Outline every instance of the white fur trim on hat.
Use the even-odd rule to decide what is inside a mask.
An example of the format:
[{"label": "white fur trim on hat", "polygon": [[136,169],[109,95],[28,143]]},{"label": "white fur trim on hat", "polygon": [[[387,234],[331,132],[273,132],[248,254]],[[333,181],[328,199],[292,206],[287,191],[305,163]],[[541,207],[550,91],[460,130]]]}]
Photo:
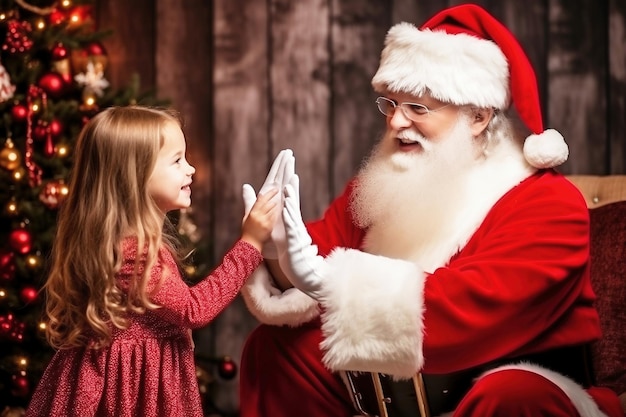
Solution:
[{"label": "white fur trim on hat", "polygon": [[539,169],[550,168],[558,166],[565,162],[568,158],[569,152],[568,146],[564,140],[563,136],[557,131],[553,129],[546,129],[543,133],[537,134],[533,134],[527,137],[524,143],[523,151],[525,158],[529,164]]},{"label": "white fur trim on hat", "polygon": [[410,23],[403,22],[395,25],[389,30],[381,56],[380,65],[372,80],[372,85],[377,92],[384,93],[385,91],[402,92],[418,96],[423,95],[427,90],[435,99],[460,105],[471,104],[487,108],[505,109],[510,105],[509,70],[507,60],[499,47],[492,41],[465,34],[449,34],[442,31],[420,30]]},{"label": "white fur trim on hat", "polygon": [[243,287],[241,292],[246,305],[253,316],[262,323],[273,325],[286,325],[294,327],[310,321],[319,316],[319,306],[317,301],[295,288],[289,289],[283,292],[274,286],[270,273],[265,266],[261,265],[252,275]]}]

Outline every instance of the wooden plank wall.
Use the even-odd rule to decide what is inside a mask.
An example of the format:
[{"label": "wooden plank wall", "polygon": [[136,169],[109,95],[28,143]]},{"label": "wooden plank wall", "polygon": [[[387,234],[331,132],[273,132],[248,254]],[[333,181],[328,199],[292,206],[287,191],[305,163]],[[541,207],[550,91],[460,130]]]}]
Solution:
[{"label": "wooden plank wall", "polygon": [[[382,132],[384,122],[375,107],[370,81],[375,71],[385,34],[390,25],[402,20],[420,24],[437,11],[461,1],[418,0],[266,0],[183,0],[99,0],[96,15],[101,29],[112,29],[115,35],[105,42],[110,56],[108,79],[119,87],[134,73],[140,73],[144,87],[157,87],[160,97],[168,98],[185,116],[190,161],[197,167],[193,190],[194,219],[204,238],[213,244],[214,265],[238,236],[242,210],[241,185],[248,181],[258,190],[276,153],[287,146],[294,150],[301,179],[303,213],[305,218],[317,217],[332,198],[340,192]],[[561,169],[564,173],[626,174],[626,2],[622,0],[477,0],[515,32],[536,68],[546,126],[559,129],[570,143],[571,158]],[[210,326],[196,334],[197,350],[239,357],[245,337],[256,324],[239,299]],[[218,405],[232,411],[238,408],[237,379],[219,384]]]}]

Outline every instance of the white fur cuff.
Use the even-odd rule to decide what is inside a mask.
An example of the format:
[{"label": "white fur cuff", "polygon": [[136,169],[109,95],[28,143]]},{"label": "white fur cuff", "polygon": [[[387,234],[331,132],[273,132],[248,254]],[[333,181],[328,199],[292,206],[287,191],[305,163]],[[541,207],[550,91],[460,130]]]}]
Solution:
[{"label": "white fur cuff", "polygon": [[324,352],[323,363],[332,370],[347,370],[379,372],[398,378],[410,378],[423,366],[423,293],[425,274],[418,266],[410,262],[378,256],[351,249],[337,249],[326,258],[329,268],[328,278],[321,293],[321,302],[324,308],[322,315],[322,329],[324,337],[321,347]]},{"label": "white fur cuff", "polygon": [[262,323],[273,325],[288,325],[294,327],[310,321],[319,316],[319,309],[318,302],[302,292],[294,288],[287,290],[283,292],[274,286],[270,273],[265,266],[261,265],[252,275],[242,289],[241,293],[248,308],[252,315]]}]

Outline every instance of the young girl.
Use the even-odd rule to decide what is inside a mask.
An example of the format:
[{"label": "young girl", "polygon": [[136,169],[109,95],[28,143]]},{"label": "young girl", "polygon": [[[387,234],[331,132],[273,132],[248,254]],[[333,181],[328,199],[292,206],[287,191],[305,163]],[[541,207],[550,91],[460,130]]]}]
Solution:
[{"label": "young girl", "polygon": [[277,189],[262,194],[244,217],[241,238],[225,256],[222,264],[210,275],[191,288],[184,283],[179,270],[175,239],[168,232],[167,211],[190,207],[190,187],[195,169],[185,159],[185,140],[178,118],[168,111],[135,106],[109,108],[96,115],[84,128],[77,142],[69,196],[61,208],[49,277],[45,285],[48,342],[58,350],[48,366],[31,400],[26,416],[160,416],[177,417],[202,416],[190,329],[205,326],[233,300],[246,279],[262,261],[261,250],[280,211],[274,198]]}]

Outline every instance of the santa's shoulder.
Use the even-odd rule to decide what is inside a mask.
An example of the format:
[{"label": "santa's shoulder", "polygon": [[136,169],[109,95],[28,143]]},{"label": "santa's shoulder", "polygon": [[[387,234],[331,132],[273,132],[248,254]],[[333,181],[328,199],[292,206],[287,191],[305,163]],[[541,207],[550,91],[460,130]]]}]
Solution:
[{"label": "santa's shoulder", "polygon": [[516,204],[522,204],[541,205],[555,207],[561,207],[566,210],[574,210],[587,211],[587,206],[584,197],[580,191],[566,176],[559,172],[552,169],[547,169],[538,171],[510,190],[503,198],[515,200]]}]

